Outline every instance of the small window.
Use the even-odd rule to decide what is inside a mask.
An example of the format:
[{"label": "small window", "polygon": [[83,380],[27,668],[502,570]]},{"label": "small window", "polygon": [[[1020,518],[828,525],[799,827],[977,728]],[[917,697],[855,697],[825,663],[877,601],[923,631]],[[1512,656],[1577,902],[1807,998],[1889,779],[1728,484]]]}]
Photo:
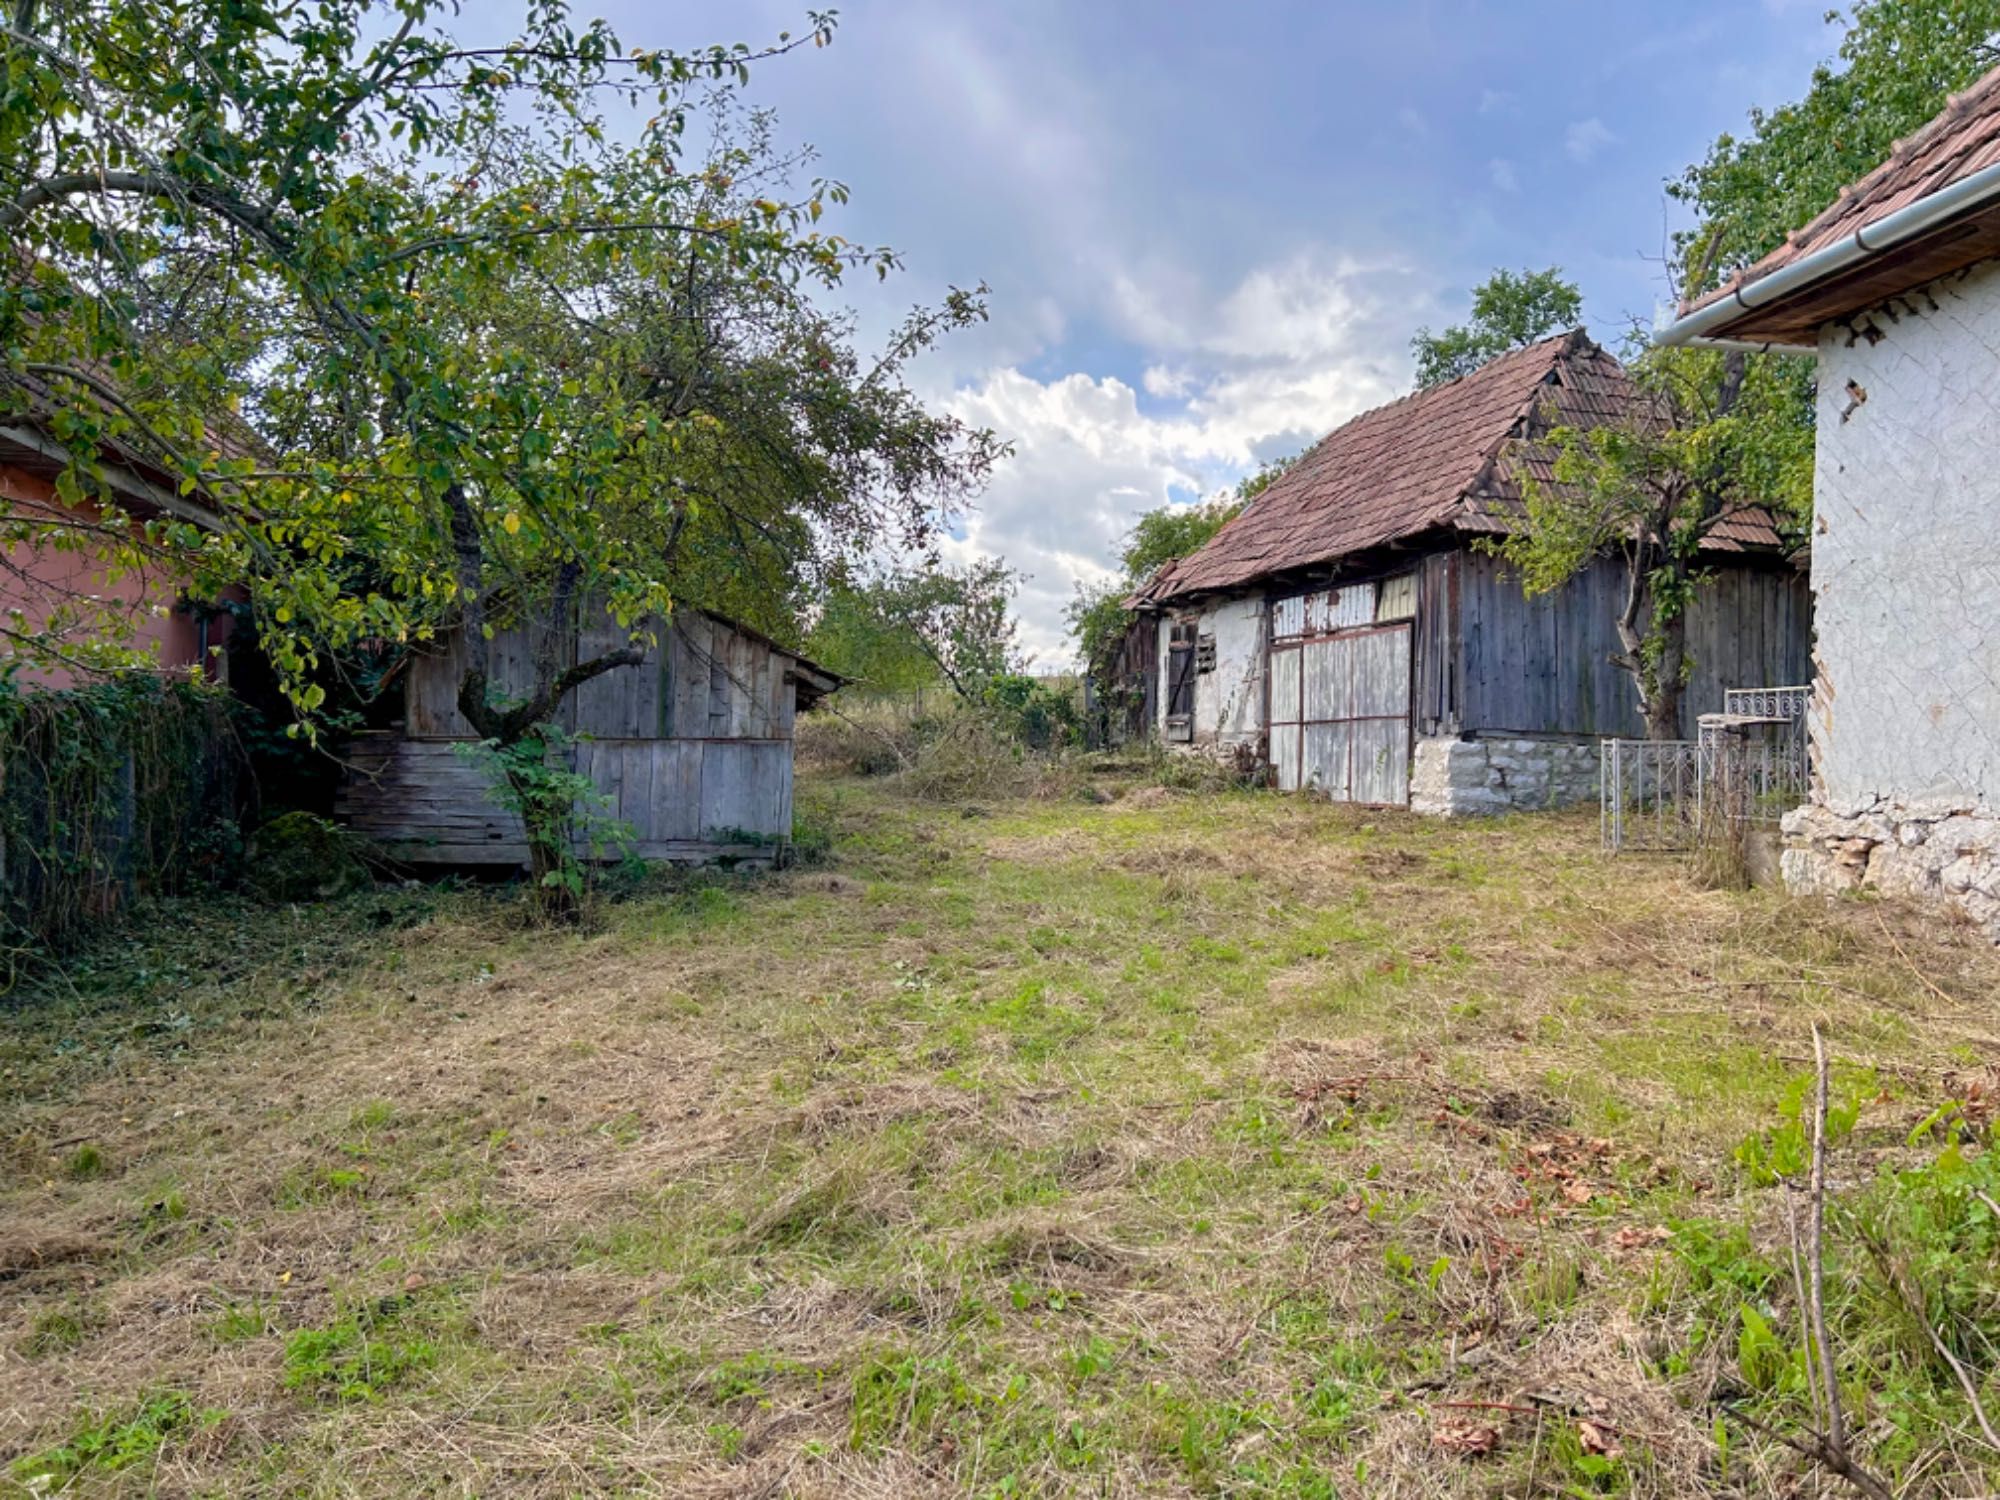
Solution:
[{"label": "small window", "polygon": [[1198,673],[1208,673],[1215,670],[1216,662],[1216,647],[1213,632],[1203,632],[1198,636],[1196,648],[1196,669]]}]

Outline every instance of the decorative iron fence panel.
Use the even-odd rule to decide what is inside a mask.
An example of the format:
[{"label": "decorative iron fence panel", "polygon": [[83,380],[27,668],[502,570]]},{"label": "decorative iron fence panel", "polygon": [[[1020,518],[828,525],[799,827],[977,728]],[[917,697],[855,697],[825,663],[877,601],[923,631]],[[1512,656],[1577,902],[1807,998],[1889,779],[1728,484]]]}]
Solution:
[{"label": "decorative iron fence panel", "polygon": [[1693,740],[1653,741],[1612,738],[1602,741],[1600,763],[1600,823],[1602,844],[1611,853],[1645,850],[1680,850],[1694,847],[1701,811],[1700,747]]}]

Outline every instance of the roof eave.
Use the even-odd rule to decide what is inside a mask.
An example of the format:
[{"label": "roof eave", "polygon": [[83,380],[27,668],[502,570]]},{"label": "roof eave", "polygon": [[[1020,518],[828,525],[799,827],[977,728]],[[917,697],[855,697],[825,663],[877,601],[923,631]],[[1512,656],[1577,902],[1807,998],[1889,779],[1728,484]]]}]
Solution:
[{"label": "roof eave", "polygon": [[[133,500],[211,532],[222,532],[223,524],[220,514],[190,497],[179,495],[126,465],[102,460],[95,466],[116,495],[125,500]],[[35,427],[21,424],[0,424],[0,445],[11,445],[55,466],[67,468],[75,462],[69,449]]]},{"label": "roof eave", "polygon": [[1765,276],[1732,286],[1727,292],[1653,333],[1654,346],[1694,346],[1798,350],[1815,346],[1793,338],[1758,340],[1760,312],[1767,315],[1861,264],[1904,247],[1963,218],[2000,203],[2000,163],[1995,163],[1874,221]]}]

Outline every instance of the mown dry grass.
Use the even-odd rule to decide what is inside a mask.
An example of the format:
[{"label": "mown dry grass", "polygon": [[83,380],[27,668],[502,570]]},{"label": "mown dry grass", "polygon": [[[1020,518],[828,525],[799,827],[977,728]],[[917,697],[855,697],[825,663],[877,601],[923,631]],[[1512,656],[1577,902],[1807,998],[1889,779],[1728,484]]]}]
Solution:
[{"label": "mown dry grass", "polygon": [[[1767,1419],[1810,1413],[1779,1369],[1764,1389],[1734,1321],[1746,1300],[1795,1337],[1781,1198],[1733,1158],[1777,1122],[1820,1022],[1866,1103],[1836,1175],[1848,1186],[1915,1153],[1903,1140],[1942,1101],[1984,1088],[2000,962],[1967,934],[1898,908],[1694,890],[1670,864],[1602,860],[1583,818],[1444,826],[1248,794],[938,808],[846,783],[820,790],[841,831],[832,868],[761,879],[710,878],[621,902],[588,934],[524,932],[497,896],[386,894],[320,913],[185,908],[0,1017],[0,1452],[30,1492],[197,1494],[1787,1494],[1811,1492],[1799,1458],[1718,1421],[1715,1396],[1751,1394]],[[1855,1427],[1910,1494],[1979,1492],[1981,1449],[1947,1404],[1912,1436],[1902,1408],[1951,1395],[1951,1379],[1873,1383],[1857,1373]]]}]

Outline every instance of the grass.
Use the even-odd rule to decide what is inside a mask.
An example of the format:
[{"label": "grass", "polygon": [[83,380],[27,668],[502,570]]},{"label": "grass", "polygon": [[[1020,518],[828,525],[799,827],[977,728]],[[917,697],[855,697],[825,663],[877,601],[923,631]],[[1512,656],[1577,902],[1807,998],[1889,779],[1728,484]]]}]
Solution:
[{"label": "grass", "polygon": [[1126,788],[1114,801],[940,805],[845,781],[811,791],[830,845],[814,870],[665,881],[609,907],[589,933],[528,932],[495,892],[391,893],[310,912],[187,905],[108,943],[0,1013],[0,1387],[0,1493],[688,1494],[1785,1495],[1811,1484],[1798,1458],[1728,1417],[1725,1402],[1794,1433],[1810,1420],[1784,1214],[1813,1022],[1837,1053],[1840,1199],[1829,1298],[1860,1443],[1909,1495],[1980,1492],[1995,1479],[1959,1387],[1922,1330],[1935,1322],[1978,1381],[2000,1364],[2000,1234],[1983,1209],[1995,955],[1963,931],[1899,908],[1697,888],[1670,864],[1603,860],[1582,817],[1446,825],[1262,796]]}]

